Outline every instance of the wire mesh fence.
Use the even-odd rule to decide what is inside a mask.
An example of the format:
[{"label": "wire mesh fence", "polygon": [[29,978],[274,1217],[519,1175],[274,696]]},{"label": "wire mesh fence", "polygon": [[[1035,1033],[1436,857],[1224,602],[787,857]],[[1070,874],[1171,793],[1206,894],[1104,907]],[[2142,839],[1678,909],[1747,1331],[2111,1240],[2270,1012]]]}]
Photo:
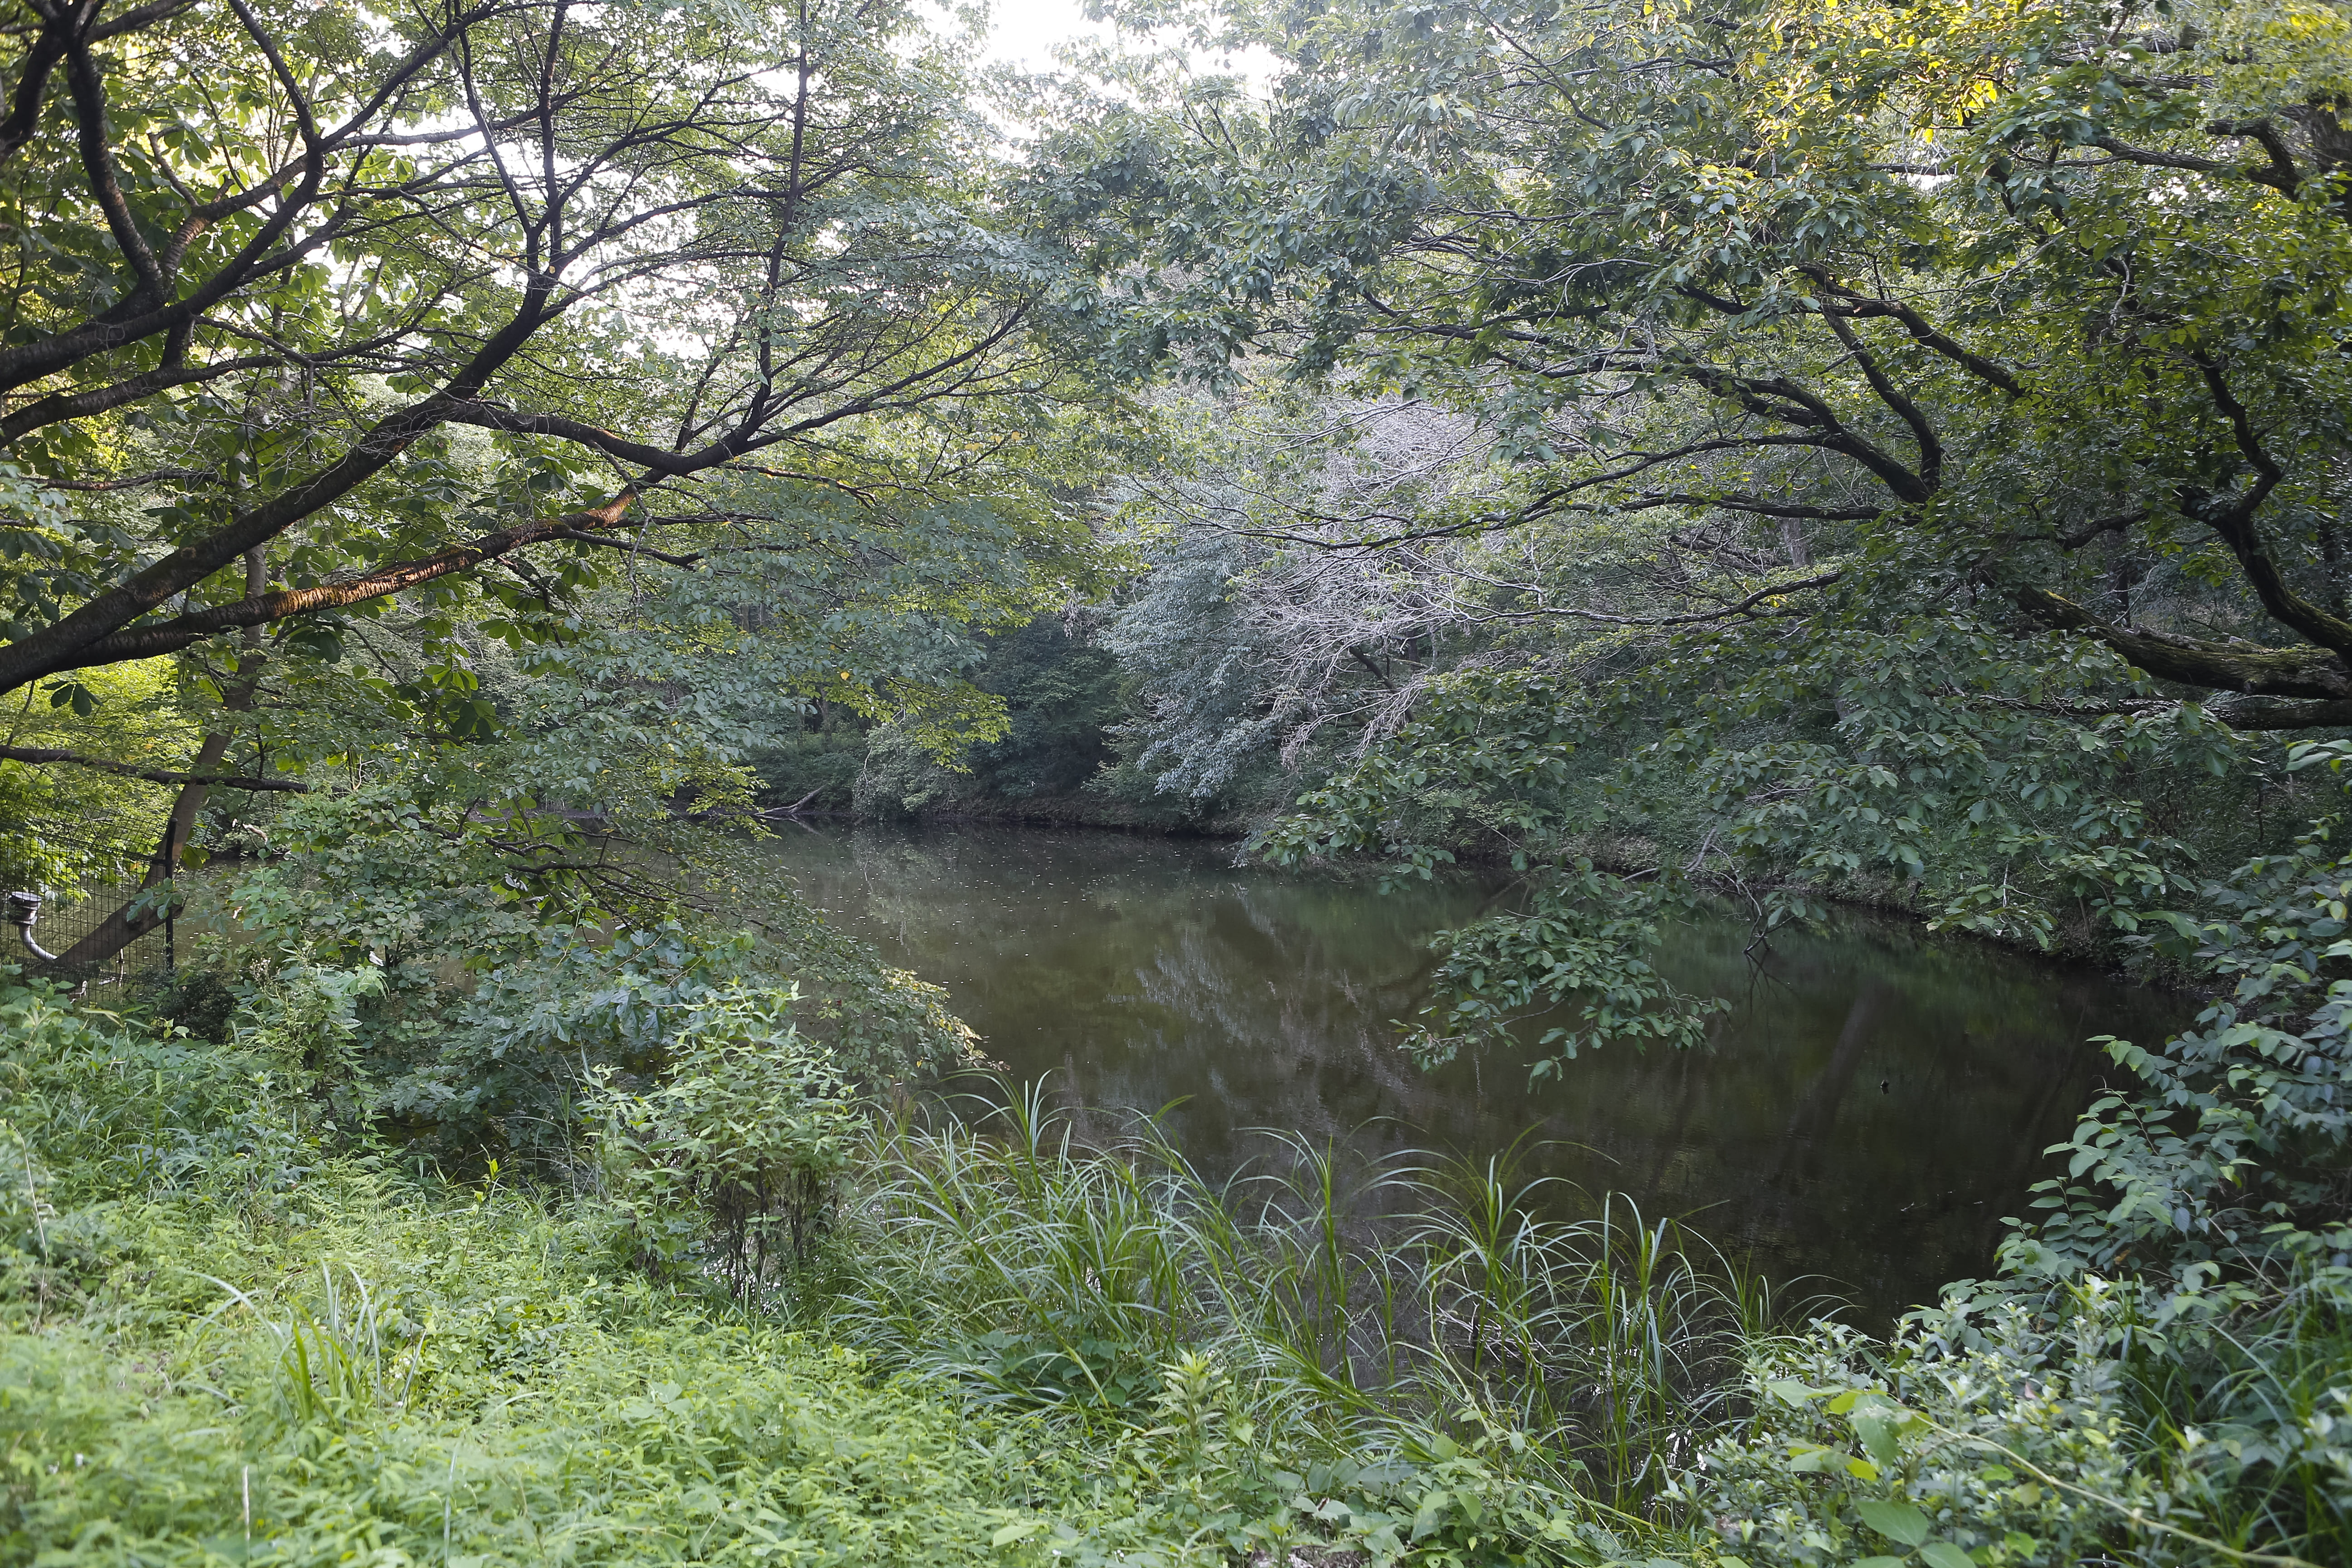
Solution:
[{"label": "wire mesh fence", "polygon": [[[79,878],[68,885],[22,889],[41,896],[36,918],[29,929],[14,923],[0,929],[0,959],[40,962],[30,950],[35,945],[51,954],[65,955],[137,897],[141,889],[140,877],[94,873]],[[177,933],[159,924],[143,932],[94,971],[83,970],[84,977],[103,983],[165,964]],[[69,831],[55,831],[44,826],[38,830],[48,842],[100,850],[97,845],[82,846]]]},{"label": "wire mesh fence", "polygon": [[[51,953],[63,954],[93,932],[138,895],[141,888],[135,880],[89,879],[70,889],[52,889],[29,933],[38,945]],[[165,933],[160,925],[136,937],[109,967],[133,972],[164,963]]]}]

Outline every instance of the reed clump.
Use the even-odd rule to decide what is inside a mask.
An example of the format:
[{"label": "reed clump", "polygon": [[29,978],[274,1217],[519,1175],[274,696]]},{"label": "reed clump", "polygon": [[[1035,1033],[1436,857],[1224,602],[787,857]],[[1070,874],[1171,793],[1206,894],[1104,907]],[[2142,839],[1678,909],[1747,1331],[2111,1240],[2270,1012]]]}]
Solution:
[{"label": "reed clump", "polygon": [[1192,1356],[1208,1356],[1237,1380],[1236,1413],[1267,1453],[1422,1455],[1487,1430],[1507,1430],[1549,1485],[1629,1513],[1643,1511],[1661,1484],[1742,1412],[1741,1366],[1777,1326],[1770,1289],[1672,1219],[1649,1219],[1621,1196],[1587,1204],[1552,1179],[1523,1179],[1517,1148],[1479,1163],[1410,1152],[1367,1163],[1291,1132],[1265,1131],[1261,1156],[1229,1181],[1213,1184],[1144,1116],[1108,1142],[1082,1141],[1075,1120],[1030,1084],[976,1117],[905,1115],[876,1123],[845,1211],[844,1267],[805,1293],[800,1309],[840,1338],[995,1406],[1052,1411],[1075,1426],[1128,1420],[1160,1391],[1160,1369]]}]

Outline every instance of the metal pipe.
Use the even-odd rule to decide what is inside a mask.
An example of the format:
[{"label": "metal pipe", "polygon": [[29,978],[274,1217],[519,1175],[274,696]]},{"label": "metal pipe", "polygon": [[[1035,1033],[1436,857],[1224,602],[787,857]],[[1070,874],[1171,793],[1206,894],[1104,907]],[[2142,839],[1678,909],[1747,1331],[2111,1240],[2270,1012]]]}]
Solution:
[{"label": "metal pipe", "polygon": [[5,922],[17,926],[25,947],[33,954],[45,962],[56,963],[58,956],[45,950],[35,942],[32,933],[43,900],[39,894],[22,891],[10,891],[5,894]]}]

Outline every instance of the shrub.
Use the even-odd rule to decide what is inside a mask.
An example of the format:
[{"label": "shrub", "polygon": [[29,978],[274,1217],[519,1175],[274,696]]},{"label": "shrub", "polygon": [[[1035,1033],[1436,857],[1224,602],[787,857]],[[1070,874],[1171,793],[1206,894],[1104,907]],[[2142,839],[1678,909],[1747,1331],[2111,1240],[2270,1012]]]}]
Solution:
[{"label": "shrub", "polygon": [[730,991],[696,1011],[671,1047],[667,1079],[645,1093],[607,1092],[601,1141],[610,1192],[627,1213],[641,1259],[668,1271],[682,1265],[693,1242],[707,1243],[710,1264],[736,1296],[755,1300],[786,1263],[803,1266],[831,1217],[853,1144],[858,1112],[828,1048],[802,1037],[786,1016],[798,996],[791,990],[745,988]]}]

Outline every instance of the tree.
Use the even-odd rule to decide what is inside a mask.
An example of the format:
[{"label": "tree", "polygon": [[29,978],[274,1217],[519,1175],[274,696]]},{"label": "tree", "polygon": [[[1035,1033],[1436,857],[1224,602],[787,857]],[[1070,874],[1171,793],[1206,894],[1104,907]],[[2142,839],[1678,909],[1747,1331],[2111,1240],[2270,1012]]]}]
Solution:
[{"label": "tree", "polygon": [[[1232,34],[1276,52],[1289,67],[1265,116],[1209,83],[1168,110],[1164,132],[1137,117],[1071,135],[1097,173],[1088,211],[1116,216],[1140,281],[1129,341],[1216,374],[1246,347],[1445,397],[1489,420],[1527,484],[1493,510],[1366,531],[1366,540],[1507,529],[1547,518],[1668,516],[1722,577],[1698,583],[1692,609],[1726,619],[1759,613],[1747,593],[1845,576],[1803,570],[1827,542],[1933,559],[1931,592],[2006,594],[2044,625],[2082,632],[2250,728],[2336,725],[2352,717],[2340,541],[2352,214],[2347,21],[2332,7],[1930,6],[1562,7],[1502,3],[1413,9],[1374,4],[1234,8]],[[2218,590],[2186,613],[2112,588],[2158,563]],[[1707,547],[1709,523],[1761,524],[1778,549]]]},{"label": "tree", "polygon": [[[2257,732],[2345,722],[2335,616],[2347,406],[2345,21],[2335,9],[2100,7],[1598,7],[1230,6],[1227,36],[1273,49],[1288,68],[1263,109],[1208,80],[1064,132],[1072,215],[1126,270],[1125,345],[1224,387],[1264,373],[1433,402],[1471,424],[1492,478],[1402,509],[1353,503],[1287,531],[1284,550],[1407,558],[1454,541],[1446,597],[1484,645],[1473,666],[1427,680],[1396,738],[1339,773],[1274,841],[1282,854],[1372,849],[1427,866],[1467,837],[1505,850],[1637,949],[1647,928],[1609,901],[1655,895],[1578,870],[1579,860],[1709,876],[1750,888],[1771,921],[1838,893],[1911,903],[1937,921],[2012,939],[2096,942],[2195,890],[2197,861],[2283,844],[2299,787]],[[1501,920],[1465,946],[1458,976],[1475,990],[1558,946]],[[1564,984],[1593,972],[1582,962],[1546,966]]]},{"label": "tree", "polygon": [[[737,701],[833,699],[973,717],[949,623],[1019,620],[1049,578],[1085,568],[1085,535],[1034,484],[1074,387],[1048,297],[1064,264],[999,201],[956,44],[927,37],[909,5],[643,6],[531,0],[387,15],[352,5],[25,3],[0,157],[16,249],[0,375],[15,396],[0,424],[9,489],[0,691],[43,682],[52,702],[89,700],[77,670],[171,655],[205,733],[173,814],[185,828],[224,776],[222,759],[276,740],[274,763],[346,760],[356,708],[417,742],[477,740],[495,720],[477,667],[489,640],[532,651],[606,691],[679,690],[697,670],[657,668],[645,617],[659,610],[693,630],[667,646],[731,670]],[[858,642],[893,613],[894,654]]]},{"label": "tree", "polygon": [[1327,767],[1329,756],[1394,729],[1427,679],[1486,642],[1462,597],[1465,552],[1460,540],[1442,537],[1370,549],[1356,545],[1375,520],[1420,519],[1490,501],[1500,472],[1485,465],[1486,437],[1474,422],[1420,402],[1300,395],[1295,389],[1255,386],[1216,405],[1202,398],[1174,399],[1164,414],[1171,437],[1156,464],[1135,466],[1114,488],[1124,521],[1151,568],[1111,620],[1105,641],[1130,668],[1135,715],[1122,730],[1132,767],[1159,791],[1200,804],[1265,795],[1265,776]]}]

